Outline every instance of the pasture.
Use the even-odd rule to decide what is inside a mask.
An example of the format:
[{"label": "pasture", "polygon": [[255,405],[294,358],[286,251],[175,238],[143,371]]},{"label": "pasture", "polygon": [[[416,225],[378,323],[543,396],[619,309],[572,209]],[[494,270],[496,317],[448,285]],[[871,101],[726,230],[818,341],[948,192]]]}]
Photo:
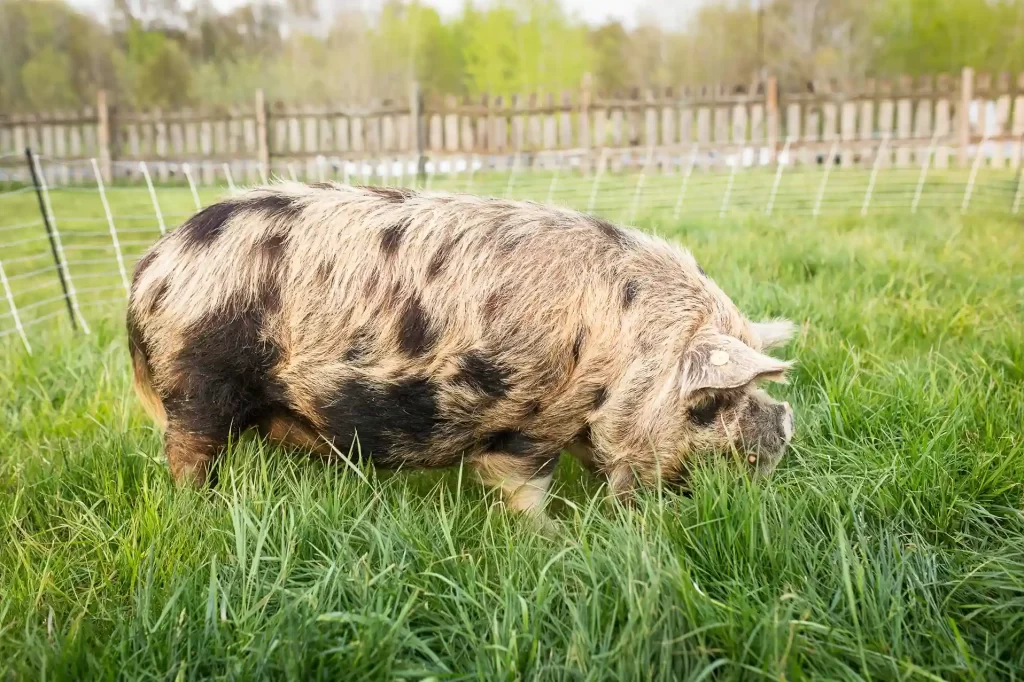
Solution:
[{"label": "pasture", "polygon": [[[1005,208],[991,211],[980,188],[978,210],[960,215],[962,176],[928,183],[919,212],[890,209],[914,193],[881,178],[870,210],[860,215],[868,173],[846,170],[834,182],[851,184],[842,200],[826,193],[813,216],[821,174],[786,175],[772,216],[763,209],[774,179],[766,172],[734,185],[696,175],[677,214],[680,177],[649,177],[638,195],[634,178],[604,177],[592,207],[610,219],[627,220],[684,244],[751,317],[784,315],[801,324],[799,336],[778,354],[799,360],[789,384],[770,389],[793,404],[797,421],[795,444],[772,479],[753,483],[727,462],[707,462],[696,470],[691,496],[650,489],[632,511],[607,503],[599,483],[564,456],[556,472],[552,512],[562,531],[549,539],[510,515],[462,471],[388,474],[354,466],[326,466],[244,438],[227,453],[214,491],[177,490],[170,482],[159,439],[132,394],[123,322],[124,292],[103,206],[94,188],[56,188],[50,196],[88,334],[70,328],[33,192],[0,196],[0,253],[33,353],[27,353],[4,301],[0,307],[0,461],[0,679],[644,679],[1012,679],[1024,666],[1024,223]],[[149,193],[141,186],[107,190],[126,272],[159,234]],[[479,179],[475,192],[567,201],[587,209],[592,180],[533,176]],[[190,190],[179,186],[157,191],[168,230],[195,209]],[[207,204],[221,191],[201,188],[199,200]]]}]

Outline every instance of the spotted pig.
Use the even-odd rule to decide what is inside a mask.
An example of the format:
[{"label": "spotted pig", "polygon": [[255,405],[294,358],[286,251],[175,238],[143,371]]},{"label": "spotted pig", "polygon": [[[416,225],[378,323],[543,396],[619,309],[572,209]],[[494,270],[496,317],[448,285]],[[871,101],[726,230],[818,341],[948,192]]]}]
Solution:
[{"label": "spotted pig", "polygon": [[489,484],[499,487],[509,508],[539,512],[560,453],[566,449],[607,479],[613,493],[626,497],[639,484],[684,480],[693,454],[703,452],[741,453],[754,472],[768,473],[779,460],[793,433],[793,411],[758,387],[762,381],[782,380],[790,364],[761,352],[789,338],[789,322],[754,323],[746,319],[686,251],[657,238],[567,209],[466,195],[325,184],[284,184],[253,189],[206,207],[161,240],[139,262],[133,278],[127,324],[136,390],[147,410],[165,430],[165,451],[174,479],[204,484],[212,462],[232,436],[252,427],[271,440],[334,456],[362,455],[381,467],[445,467],[465,461]]}]

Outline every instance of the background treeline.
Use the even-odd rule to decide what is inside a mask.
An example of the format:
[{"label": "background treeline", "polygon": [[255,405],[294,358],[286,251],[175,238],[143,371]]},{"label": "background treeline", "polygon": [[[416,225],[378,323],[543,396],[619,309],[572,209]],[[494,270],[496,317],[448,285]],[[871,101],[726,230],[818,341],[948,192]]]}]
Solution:
[{"label": "background treeline", "polygon": [[763,71],[776,75],[783,87],[798,87],[813,79],[850,79],[958,71],[964,64],[992,72],[1024,70],[1024,0],[744,0],[713,2],[687,14],[665,12],[670,2],[655,0],[641,10],[635,29],[613,21],[593,27],[567,14],[557,0],[511,0],[498,4],[467,1],[456,17],[444,17],[420,0],[389,0],[369,10],[345,0],[318,5],[316,0],[254,1],[221,14],[206,0],[181,5],[178,0],[116,0],[104,6],[103,22],[58,0],[0,0],[0,111],[25,111],[76,108],[93,103],[97,89],[108,89],[118,103],[139,107],[173,107],[250,102],[254,88],[264,87],[269,98],[314,103],[326,100],[360,102],[405,96],[414,77],[432,94],[470,95],[570,89],[578,87],[585,72],[592,72],[595,89],[606,91],[706,83],[750,83]]}]

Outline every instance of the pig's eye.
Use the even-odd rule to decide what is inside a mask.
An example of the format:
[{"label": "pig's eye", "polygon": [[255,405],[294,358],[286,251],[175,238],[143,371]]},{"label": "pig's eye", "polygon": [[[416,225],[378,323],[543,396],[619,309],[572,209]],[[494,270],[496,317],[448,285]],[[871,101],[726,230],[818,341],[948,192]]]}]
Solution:
[{"label": "pig's eye", "polygon": [[702,427],[706,427],[712,424],[715,420],[719,412],[729,404],[731,397],[727,394],[721,393],[717,393],[707,397],[698,403],[689,408],[688,413],[690,420],[697,425]]}]

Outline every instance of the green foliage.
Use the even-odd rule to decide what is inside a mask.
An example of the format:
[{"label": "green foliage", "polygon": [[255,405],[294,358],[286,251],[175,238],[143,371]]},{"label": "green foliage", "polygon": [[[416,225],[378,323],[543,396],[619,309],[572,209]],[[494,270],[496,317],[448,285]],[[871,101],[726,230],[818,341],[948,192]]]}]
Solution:
[{"label": "green foliage", "polygon": [[40,2],[36,0],[10,0],[0,4],[0,104],[8,109],[47,110],[77,106],[94,101],[96,89],[117,89],[116,71],[120,56],[111,37],[102,27],[60,2]]},{"label": "green foliage", "polygon": [[73,108],[77,103],[71,80],[71,67],[69,54],[57,52],[53,46],[47,46],[35,53],[21,69],[21,83],[30,107],[39,110],[62,108]]},{"label": "green foliage", "polygon": [[0,98],[5,109],[36,110],[92,104],[100,87],[114,92],[115,100],[135,106],[231,105],[251,101],[253,90],[261,86],[271,99],[311,102],[337,101],[358,102],[406,98],[413,79],[434,95],[510,95],[578,88],[584,74],[590,71],[596,89],[608,92],[706,83],[749,84],[764,71],[777,76],[783,87],[802,89],[809,80],[956,72],[965,64],[989,72],[1024,70],[1024,0],[866,0],[855,2],[784,0],[705,2],[678,11],[675,23],[659,14],[671,13],[672,3],[650,3],[653,14],[628,31],[617,22],[591,27],[565,12],[561,0],[513,0],[475,5],[468,0],[457,15],[444,17],[426,0],[388,0],[364,12],[351,3],[328,3],[330,13],[320,14],[321,4],[307,0],[271,3],[252,0],[221,13],[208,1],[187,9],[176,0],[140,3],[117,0],[111,23],[103,25],[59,0],[8,0],[0,4]]},{"label": "green foliage", "polygon": [[989,71],[1024,70],[1024,3],[1019,0],[887,0],[878,4],[874,17],[874,32],[887,38],[879,44],[875,59],[876,69],[893,74],[906,73],[914,75],[944,72],[956,73],[964,66],[980,67]]},{"label": "green foliage", "polygon": [[620,22],[612,22],[599,27],[590,34],[590,45],[593,56],[593,75],[599,90],[611,92],[624,90],[633,84],[632,75],[629,70],[629,52],[631,47],[629,35]]},{"label": "green foliage", "polygon": [[193,72],[187,55],[180,45],[162,32],[142,29],[136,24],[131,27],[126,35],[128,60],[133,86],[134,104],[143,107],[178,107],[190,101]]},{"label": "green foliage", "polygon": [[467,43],[464,50],[467,84],[470,92],[506,95],[515,93],[558,90],[579,87],[583,75],[592,63],[586,30],[568,21],[556,0],[528,0],[519,8],[500,6],[486,12],[470,14],[466,18]]},{"label": "green foliage", "polygon": [[372,47],[375,63],[386,69],[385,75],[404,84],[417,79],[425,90],[442,93],[459,93],[462,88],[463,57],[458,39],[458,22],[445,24],[435,9],[417,2],[405,4],[392,0],[384,6],[380,22],[373,34]]}]

